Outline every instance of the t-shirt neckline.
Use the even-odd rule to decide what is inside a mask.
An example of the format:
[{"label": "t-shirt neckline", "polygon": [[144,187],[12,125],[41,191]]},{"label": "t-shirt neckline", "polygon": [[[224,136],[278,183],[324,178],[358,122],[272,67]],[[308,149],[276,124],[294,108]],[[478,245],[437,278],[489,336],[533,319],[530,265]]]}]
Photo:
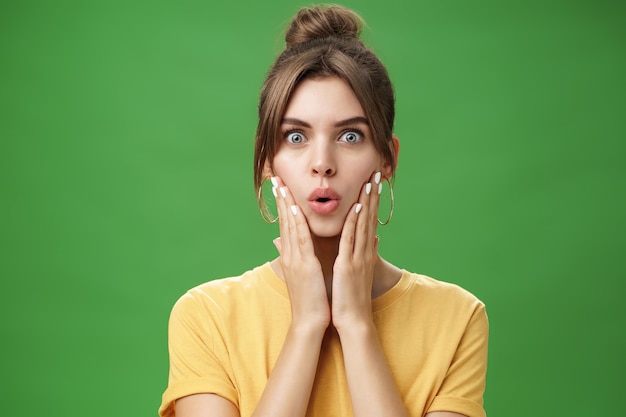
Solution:
[{"label": "t-shirt neckline", "polygon": [[[411,273],[403,269],[402,270],[402,274],[399,280],[394,286],[384,293],[372,300],[372,309],[374,313],[388,307],[400,298],[409,288],[411,277]],[[289,299],[288,291],[285,283],[276,273],[271,267],[270,262],[266,262],[266,263],[256,268],[261,277],[269,286],[283,297]]]}]

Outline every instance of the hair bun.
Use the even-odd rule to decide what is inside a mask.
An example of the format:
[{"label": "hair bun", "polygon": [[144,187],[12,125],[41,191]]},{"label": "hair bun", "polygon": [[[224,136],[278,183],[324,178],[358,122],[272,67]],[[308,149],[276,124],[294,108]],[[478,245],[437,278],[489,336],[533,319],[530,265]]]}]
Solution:
[{"label": "hair bun", "polygon": [[362,20],[360,16],[354,12],[341,6],[332,5],[323,7],[321,6],[307,7],[300,9],[298,13],[292,21],[286,33],[285,40],[288,46],[292,46],[320,38],[336,37],[352,39],[358,39],[362,28]]}]

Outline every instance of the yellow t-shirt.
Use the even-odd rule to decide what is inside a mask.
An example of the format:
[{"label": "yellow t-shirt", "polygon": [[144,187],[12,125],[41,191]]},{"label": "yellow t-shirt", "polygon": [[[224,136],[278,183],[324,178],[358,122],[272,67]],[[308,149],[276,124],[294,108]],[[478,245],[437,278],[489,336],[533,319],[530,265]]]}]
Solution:
[{"label": "yellow t-shirt", "polygon": [[[169,384],[163,395],[159,415],[173,417],[175,399],[195,393],[213,393],[229,400],[239,408],[241,417],[249,417],[254,410],[281,349],[290,323],[290,306],[286,286],[267,263],[238,277],[211,281],[190,290],[178,300],[172,311],[169,324],[169,345],[170,361]],[[402,277],[394,287],[373,301],[374,319],[384,351],[401,396],[411,417],[420,417],[431,411],[452,411],[472,417],[484,417],[483,398],[486,376],[488,323],[483,303],[461,287],[404,271]],[[318,369],[308,410],[307,417],[337,417],[352,416],[352,411],[340,343],[336,332],[329,331],[323,342]]]}]

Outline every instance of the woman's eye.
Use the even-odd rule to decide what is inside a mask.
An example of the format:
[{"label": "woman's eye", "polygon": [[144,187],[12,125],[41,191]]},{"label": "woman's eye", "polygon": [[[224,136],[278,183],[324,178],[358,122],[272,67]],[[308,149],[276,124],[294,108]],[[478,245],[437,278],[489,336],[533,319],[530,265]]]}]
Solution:
[{"label": "woman's eye", "polygon": [[358,132],[353,131],[350,131],[343,133],[340,140],[348,143],[356,143],[362,140],[362,136],[363,135]]},{"label": "woman's eye", "polygon": [[286,138],[289,143],[298,144],[304,142],[304,137],[301,133],[297,132],[292,132],[288,134]]}]

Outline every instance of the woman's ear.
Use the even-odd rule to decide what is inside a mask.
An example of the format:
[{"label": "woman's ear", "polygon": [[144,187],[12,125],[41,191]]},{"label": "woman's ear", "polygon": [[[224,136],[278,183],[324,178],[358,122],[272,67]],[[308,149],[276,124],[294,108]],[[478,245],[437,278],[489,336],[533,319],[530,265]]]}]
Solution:
[{"label": "woman's ear", "polygon": [[271,165],[267,159],[266,158],[264,165],[264,167],[262,173],[263,178],[267,178],[272,177],[274,176],[273,171]]},{"label": "woman's ear", "polygon": [[385,161],[383,168],[383,175],[388,179],[392,177],[395,172],[397,168],[400,148],[400,143],[398,137],[393,133],[392,139],[389,143],[394,160],[392,161]]}]

